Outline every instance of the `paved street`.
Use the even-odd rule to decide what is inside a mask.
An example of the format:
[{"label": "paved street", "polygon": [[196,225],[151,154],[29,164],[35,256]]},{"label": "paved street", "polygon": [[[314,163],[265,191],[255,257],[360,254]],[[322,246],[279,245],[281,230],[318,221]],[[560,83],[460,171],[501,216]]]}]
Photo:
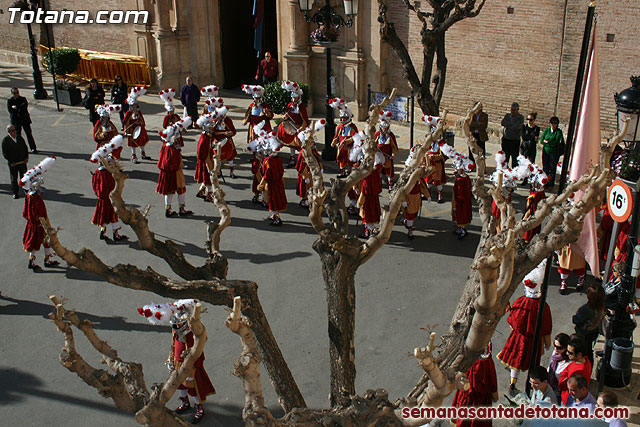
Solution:
[{"label": "paved street", "polygon": [[[121,412],[57,361],[64,339],[47,316],[52,307],[47,296],[54,294],[67,298],[67,306],[93,322],[97,333],[119,352],[120,358],[144,363],[147,386],[167,379],[165,363],[170,346],[169,328],[151,326],[135,310],[150,302],[168,302],[157,295],[118,288],[97,277],[72,268],[45,269],[37,273],[27,270],[27,256],[20,245],[25,222],[21,216],[24,199],[11,200],[8,167],[0,161],[0,200],[4,219],[0,224],[3,280],[0,286],[0,322],[4,342],[0,349],[0,405],[3,417],[16,426],[45,425],[86,426],[137,425],[132,416]],[[420,329],[433,324],[439,334],[447,330],[450,318],[463,288],[476,247],[480,225],[476,213],[468,238],[461,242],[451,231],[450,208],[451,182],[445,188],[445,204],[423,203],[415,240],[409,241],[399,220],[388,244],[358,270],[356,340],[357,392],[372,388],[387,388],[391,400],[406,394],[422,374],[410,353],[415,346],[424,346],[429,333]],[[224,95],[239,133],[235,140],[239,153],[235,179],[226,178],[225,189],[233,220],[222,236],[222,250],[229,260],[229,278],[257,281],[261,301],[283,353],[309,406],[318,408],[328,406],[329,373],[325,294],[319,258],[311,246],[316,236],[295,194],[295,169],[285,171],[288,205],[281,228],[269,227],[266,210],[251,204],[250,156],[246,151],[246,128],[239,126],[247,100]],[[34,133],[40,153],[30,157],[30,167],[51,153],[58,159],[45,178],[44,198],[52,225],[60,227],[59,240],[70,249],[92,248],[107,264],[129,263],[175,277],[164,263],[139,248],[132,230],[123,228],[130,242],[108,245],[98,239],[99,229],[90,223],[96,199],[92,191],[90,171],[96,167],[87,161],[94,148],[87,116],[70,109],[62,113],[31,105]],[[184,149],[187,183],[187,207],[196,213],[192,218],[165,218],[163,198],[154,192],[158,174],[156,166],[161,141],[157,134],[164,110],[156,95],[146,95],[141,105],[146,117],[151,140],[146,151],[154,160],[132,165],[128,147],[123,150],[123,164],[129,176],[124,194],[125,202],[142,207],[150,204],[149,225],[157,236],[178,242],[190,261],[200,265],[204,260],[205,220],[218,217],[214,206],[194,197],[198,187],[193,180],[197,132],[190,132]],[[205,366],[218,392],[205,403],[206,415],[201,426],[240,426],[243,401],[242,383],[230,373],[241,350],[239,339],[224,327],[225,309],[208,305],[202,319],[208,331]],[[558,295],[556,274],[548,298],[554,321],[553,334],[574,332],[570,318],[586,299],[583,294]],[[98,367],[99,357],[76,330],[76,347],[86,360]],[[265,369],[261,370],[267,405],[282,415]],[[504,319],[493,339],[494,355],[500,351],[509,332]],[[496,359],[501,394],[505,392],[509,376]],[[0,85],[3,106],[11,84],[8,77]],[[9,117],[4,106],[0,113],[1,133]],[[522,210],[524,190],[520,187],[515,205]],[[325,163],[329,177],[335,177],[335,166]],[[22,90],[32,103],[30,90]],[[389,200],[384,190],[381,204]],[[42,252],[38,253],[38,263],[42,266]],[[169,406],[177,405],[175,396]]]}]

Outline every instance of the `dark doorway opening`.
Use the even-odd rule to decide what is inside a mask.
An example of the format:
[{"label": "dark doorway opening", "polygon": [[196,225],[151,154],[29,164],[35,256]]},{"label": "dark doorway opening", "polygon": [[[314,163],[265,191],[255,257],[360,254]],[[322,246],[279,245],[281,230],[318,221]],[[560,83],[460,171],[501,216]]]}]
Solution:
[{"label": "dark doorway opening", "polygon": [[257,53],[253,46],[254,40],[253,19],[252,15],[254,0],[219,0],[220,8],[222,58],[224,73],[223,89],[235,89],[244,84],[255,84],[255,75],[259,60],[263,58],[265,51],[270,51],[273,58],[277,59],[278,55],[277,39],[276,0],[264,0],[262,49],[261,58],[257,58]]}]

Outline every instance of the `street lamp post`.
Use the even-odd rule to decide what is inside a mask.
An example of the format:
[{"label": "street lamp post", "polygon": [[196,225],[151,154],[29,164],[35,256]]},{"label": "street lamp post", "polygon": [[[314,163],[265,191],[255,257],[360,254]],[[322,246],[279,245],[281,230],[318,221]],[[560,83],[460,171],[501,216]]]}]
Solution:
[{"label": "street lamp post", "polygon": [[[618,292],[618,303],[615,311],[613,325],[613,337],[622,337],[629,338],[634,327],[634,324],[626,310],[634,293],[635,287],[633,278],[631,274],[634,255],[634,248],[638,242],[638,227],[640,220],[639,216],[640,190],[636,184],[636,192],[631,220],[631,227],[628,239],[627,254],[624,272],[622,276],[622,292]],[[638,144],[640,140],[639,127],[640,105],[640,76],[631,76],[632,87],[626,89],[620,93],[613,96],[617,106],[618,132],[623,131],[625,119],[629,119],[629,126],[627,134],[623,138],[625,145],[632,153],[640,148]]]},{"label": "street lamp post", "polygon": [[[325,0],[325,5],[310,16],[314,0],[299,0],[299,6],[307,22],[315,22],[320,27],[337,29],[342,26],[352,26],[358,7],[358,0],[343,0],[345,14],[347,19],[338,14],[335,9],[331,7],[330,0]],[[335,158],[336,154],[336,149],[331,144],[335,130],[335,125],[333,113],[333,108],[329,105],[329,101],[333,98],[332,85],[331,47],[329,43],[325,44],[326,59],[326,120],[327,124],[325,128],[325,143],[322,153],[323,160],[330,160]]]},{"label": "street lamp post", "polygon": [[[32,62],[34,86],[35,87],[34,94],[34,99],[47,99],[47,93],[43,85],[42,76],[39,67],[34,35],[32,29],[31,24],[27,22],[27,26],[30,48]],[[39,0],[32,0],[28,2],[24,0],[18,0],[11,6],[21,9],[36,12],[39,4]]]}]

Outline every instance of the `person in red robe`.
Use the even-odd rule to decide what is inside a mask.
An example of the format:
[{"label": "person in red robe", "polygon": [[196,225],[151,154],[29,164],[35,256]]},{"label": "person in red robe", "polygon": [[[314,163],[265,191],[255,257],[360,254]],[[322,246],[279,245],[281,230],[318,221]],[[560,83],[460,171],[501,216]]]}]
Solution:
[{"label": "person in red robe", "polygon": [[176,216],[176,212],[172,211],[172,204],[173,194],[178,193],[179,210],[177,215],[182,216],[193,215],[192,211],[186,209],[185,195],[186,193],[186,183],[183,171],[184,166],[181,153],[181,147],[176,141],[181,135],[192,123],[191,118],[188,117],[159,132],[163,142],[157,166],[160,170],[155,191],[165,196],[165,217],[171,217]]},{"label": "person in red robe", "polygon": [[[457,390],[454,396],[452,407],[489,407],[499,399],[495,366],[491,356],[491,341],[485,351],[466,372],[466,376],[469,381],[469,391]],[[450,421],[458,427],[488,427],[492,426],[492,420],[470,419],[456,419]]]},{"label": "person in red robe", "polygon": [[[165,129],[181,120],[181,117],[175,113],[175,108],[173,104],[173,101],[175,97],[175,91],[172,87],[168,89],[159,90],[159,94],[162,100],[164,101],[167,114],[163,117],[162,128]],[[174,142],[182,147],[184,146],[184,141],[181,135],[175,138]]]},{"label": "person in red robe", "polygon": [[451,210],[452,214],[452,220],[456,223],[456,227],[454,231],[458,236],[459,241],[465,238],[468,233],[466,227],[470,224],[472,217],[472,198],[471,181],[466,172],[473,170],[475,166],[472,161],[462,154],[458,153],[458,157],[454,158],[454,164],[456,171],[456,175],[453,188],[453,193]]},{"label": "person in red robe", "polygon": [[354,144],[353,136],[359,132],[356,126],[352,121],[353,114],[344,99],[335,98],[329,101],[329,105],[339,111],[340,123],[337,127],[331,145],[333,147],[338,147],[336,156],[336,160],[340,168],[340,172],[337,178],[345,178],[349,173],[346,168],[354,165],[350,158],[350,153]]},{"label": "person in red robe", "polygon": [[[194,346],[195,340],[194,334],[190,329],[188,321],[191,313],[197,304],[196,300],[191,299],[187,300],[179,300],[169,304],[150,304],[138,309],[139,313],[147,318],[150,323],[156,325],[165,325],[170,324],[172,328],[172,341],[171,350],[167,362],[167,367],[172,371],[179,369],[183,363],[190,349]],[[175,412],[179,414],[183,413],[191,408],[190,397],[194,400],[195,413],[191,423],[196,424],[204,417],[204,409],[202,403],[206,401],[207,396],[217,393],[204,367],[205,356],[203,351],[187,375],[186,379],[178,387],[178,391],[180,403]]]},{"label": "person in red robe", "polygon": [[[304,208],[308,208],[309,207],[307,199],[307,186],[310,184],[312,177],[310,169],[305,160],[302,148],[301,148],[297,159],[295,167],[298,173],[296,190],[296,194],[301,198],[299,205]],[[321,170],[323,168],[320,154],[317,150],[316,146],[315,137],[310,141],[312,154],[318,163]],[[297,137],[302,144],[304,144],[309,136],[310,128],[308,128],[303,131],[298,133]],[[315,129],[316,132],[324,128],[327,122],[323,119],[316,122]]]},{"label": "person in red robe", "polygon": [[290,156],[287,168],[292,168],[296,166],[296,150],[300,150],[301,144],[297,137],[298,132],[309,126],[310,122],[308,115],[306,106],[302,102],[303,91],[296,82],[286,80],[281,83],[282,88],[290,92],[291,96],[291,101],[285,109],[283,120],[278,127],[277,136],[283,144],[290,148]]},{"label": "person in red robe", "polygon": [[[430,197],[430,193],[426,185],[422,179],[417,179],[415,184],[407,196],[404,202],[402,202],[403,220],[403,226],[408,230],[407,234],[409,239],[414,239],[414,220],[417,218],[422,202],[421,196],[424,196],[426,200]],[[409,165],[415,152],[414,148],[412,148],[409,157],[404,164]]]},{"label": "person in red robe", "polygon": [[[119,105],[104,105],[98,105],[95,107],[100,119],[94,126],[93,138],[97,145],[96,150],[111,141],[115,136],[120,135],[114,123],[110,119],[110,113],[119,111],[122,107]],[[123,148],[121,147],[111,153],[114,158],[119,159]]]},{"label": "person in red robe", "polygon": [[29,253],[28,268],[35,271],[41,268],[35,263],[36,258],[35,254],[43,245],[45,254],[44,265],[47,267],[54,267],[60,264],[57,260],[52,260],[53,253],[48,243],[44,240],[45,236],[45,231],[39,219],[43,218],[49,226],[47,211],[45,205],[40,193],[43,180],[43,175],[55,162],[55,157],[51,156],[42,161],[35,167],[29,170],[24,174],[19,182],[19,186],[23,187],[26,192],[22,216],[27,222],[24,229],[22,242],[25,251]]},{"label": "person in red robe", "polygon": [[[140,110],[138,102],[139,97],[146,93],[146,88],[142,87],[133,87],[127,101],[127,103],[130,107],[123,117],[123,122],[124,132],[128,139],[127,143],[131,150],[132,154],[131,161],[135,164],[139,163],[136,152],[136,148],[140,147],[141,151],[141,158],[145,160],[151,160],[151,157],[147,156],[145,149],[146,144],[148,143],[149,139],[146,129],[144,116]],[[134,139],[134,134],[137,130],[139,126],[141,132]]]},{"label": "person in red robe", "polygon": [[243,125],[248,125],[248,130],[247,143],[249,143],[257,138],[257,134],[254,130],[255,126],[264,121],[263,130],[269,132],[272,130],[270,121],[273,117],[273,112],[270,105],[263,101],[264,89],[262,86],[256,85],[242,85],[242,90],[253,97],[253,101],[246,110],[245,116],[243,121]]},{"label": "person in red robe", "polygon": [[202,132],[197,145],[196,154],[196,163],[194,180],[201,185],[196,196],[207,201],[213,203],[213,190],[210,172],[214,167],[213,161],[211,156],[212,152],[213,129],[215,118],[215,113],[211,113],[200,117],[197,121],[197,126],[202,129]]},{"label": "person in red robe", "polygon": [[597,230],[600,258],[603,262],[607,260],[610,241],[612,237],[613,227],[615,222],[611,216],[609,212],[606,203],[600,208],[603,212],[601,220]]},{"label": "person in red robe", "polygon": [[275,136],[269,134],[261,144],[261,148],[264,158],[261,171],[262,177],[257,189],[260,191],[267,191],[268,197],[268,207],[271,214],[269,217],[272,226],[279,226],[283,224],[279,214],[287,209],[287,200],[284,187],[284,169],[280,158],[277,153],[282,146]]},{"label": "person in red robe", "polygon": [[[442,194],[443,186],[447,181],[445,171],[445,162],[447,158],[440,149],[441,145],[445,144],[445,141],[442,137],[440,140],[432,142],[425,158],[425,165],[429,165],[433,167],[433,172],[428,176],[424,178],[424,181],[430,191],[433,186],[435,186],[437,191],[437,204],[445,203]],[[430,128],[433,133],[441,119],[439,117],[426,115],[421,118]]]},{"label": "person in red robe", "polygon": [[542,343],[544,343],[545,348],[549,349],[551,344],[550,336],[552,328],[552,321],[550,309],[546,301],[544,307],[541,328],[541,342],[533,343],[534,334],[540,302],[541,286],[543,280],[546,263],[546,258],[533,270],[525,276],[523,282],[526,294],[515,300],[511,307],[507,320],[512,330],[502,350],[496,357],[511,369],[510,392],[515,392],[518,378],[521,371],[529,370],[530,359],[532,350],[535,344],[537,351],[535,363],[536,366],[540,364],[540,358],[543,352]]},{"label": "person in red robe", "polygon": [[[548,182],[548,176],[538,167],[535,172],[530,175],[528,179],[531,185],[531,191],[527,198],[526,206],[523,219],[526,219],[530,217],[536,212],[537,208],[542,201],[546,199],[546,194],[544,190],[545,186]],[[540,225],[524,233],[523,238],[528,244],[534,236],[539,233],[541,229],[541,225]]]},{"label": "person in red robe", "polygon": [[233,162],[237,155],[237,151],[233,139],[237,132],[232,120],[227,114],[228,112],[228,107],[222,106],[216,110],[216,120],[213,129],[213,141],[212,148],[214,154],[217,154],[218,146],[220,151],[220,160],[223,162],[227,162],[230,170],[229,176],[232,178],[236,177],[234,170],[234,162]]},{"label": "person in red robe", "polygon": [[592,363],[584,356],[585,348],[585,344],[583,340],[579,339],[571,339],[567,345],[567,352],[570,362],[560,376],[558,384],[558,390],[561,394],[562,402],[565,406],[570,395],[567,384],[569,378],[575,374],[580,374],[587,380],[587,387],[589,384],[591,379]]},{"label": "person in red robe", "polygon": [[[111,240],[106,234],[106,225],[111,224],[113,236],[113,241],[127,240],[127,236],[118,234],[121,226],[117,215],[110,199],[110,195],[116,186],[115,180],[111,173],[106,169],[104,165],[100,165],[92,174],[92,186],[94,193],[97,197],[97,202],[91,222],[100,228],[100,233],[99,238],[108,242]],[[102,146],[92,154],[90,159],[92,163],[99,163],[101,157],[108,162],[115,162],[116,157],[113,154],[122,151],[123,141],[123,137],[118,135],[107,144]]]},{"label": "person in red robe", "polygon": [[375,134],[375,139],[379,151],[384,155],[385,159],[382,171],[382,176],[386,177],[389,192],[391,192],[393,188],[394,170],[394,161],[398,148],[396,138],[394,133],[390,131],[390,126],[391,112],[380,111],[379,116],[379,129]]}]

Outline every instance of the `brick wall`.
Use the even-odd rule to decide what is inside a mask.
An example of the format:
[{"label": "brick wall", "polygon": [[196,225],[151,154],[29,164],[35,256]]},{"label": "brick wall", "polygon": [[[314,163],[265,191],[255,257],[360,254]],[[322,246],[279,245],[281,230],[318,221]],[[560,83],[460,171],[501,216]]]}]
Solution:
[{"label": "brick wall", "polygon": [[[546,125],[549,116],[558,115],[565,125],[569,119],[587,9],[584,0],[539,0],[535,2],[512,0],[508,4],[514,8],[514,14],[507,14],[507,3],[488,0],[479,16],[456,23],[447,33],[446,45],[448,61],[447,81],[441,105],[460,115],[476,100],[481,100],[492,121],[499,121],[514,100],[520,103],[522,113],[537,110],[540,126]],[[615,105],[612,95],[630,86],[629,75],[640,73],[640,57],[637,53],[638,36],[637,23],[640,18],[640,3],[636,0],[602,0],[597,4],[600,83],[603,129],[609,131],[615,129]],[[419,74],[422,68],[422,47],[420,39],[421,24],[413,14],[408,14],[400,0],[389,0],[390,16],[400,36],[407,44]],[[390,72],[389,85],[398,87],[401,93],[408,93],[409,89],[402,72]],[[607,33],[615,33],[615,43],[606,42]],[[397,70],[397,58],[392,52],[390,64]]]},{"label": "brick wall", "polygon": [[[74,48],[130,54],[132,51],[132,43],[134,39],[133,24],[68,24],[54,25],[53,29],[56,46],[76,47]],[[26,25],[17,23],[8,24],[10,15],[8,9],[14,0],[0,0],[0,9],[4,12],[0,16],[4,25],[0,25],[0,49],[28,53],[29,46]],[[98,2],[93,2],[85,0],[49,0],[49,10],[68,10],[72,11],[83,10],[88,10],[92,19],[98,10],[126,10],[131,8],[131,2],[127,0],[102,0]],[[32,24],[37,44],[40,42],[40,25]]]}]

